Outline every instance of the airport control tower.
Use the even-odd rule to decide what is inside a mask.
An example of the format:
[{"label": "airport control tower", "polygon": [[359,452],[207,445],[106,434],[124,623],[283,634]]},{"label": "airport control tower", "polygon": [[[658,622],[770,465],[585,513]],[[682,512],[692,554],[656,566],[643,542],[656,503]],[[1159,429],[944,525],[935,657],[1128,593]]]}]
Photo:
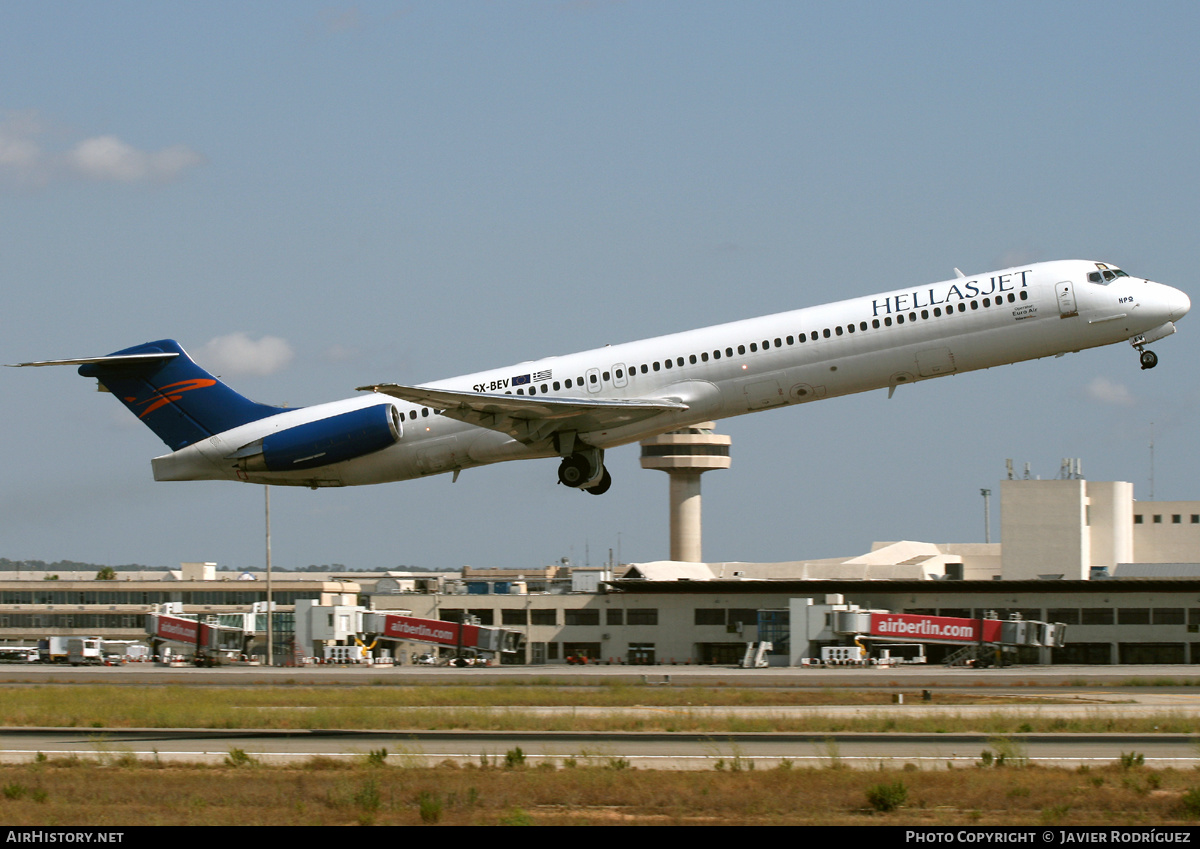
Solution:
[{"label": "airport control tower", "polygon": [[670,560],[702,563],[701,540],[701,474],[709,470],[730,468],[730,453],[731,437],[713,433],[714,422],[704,422],[693,426],[642,440],[641,464],[643,468],[661,470],[670,474]]}]

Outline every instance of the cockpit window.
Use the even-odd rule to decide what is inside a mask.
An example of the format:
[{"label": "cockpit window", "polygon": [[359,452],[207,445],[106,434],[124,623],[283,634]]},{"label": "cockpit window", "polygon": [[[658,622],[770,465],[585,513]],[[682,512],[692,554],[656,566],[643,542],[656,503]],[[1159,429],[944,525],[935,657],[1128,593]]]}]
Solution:
[{"label": "cockpit window", "polygon": [[1103,264],[1097,263],[1098,271],[1089,273],[1088,278],[1089,282],[1105,285],[1121,277],[1128,277],[1129,275],[1118,268],[1108,266]]}]

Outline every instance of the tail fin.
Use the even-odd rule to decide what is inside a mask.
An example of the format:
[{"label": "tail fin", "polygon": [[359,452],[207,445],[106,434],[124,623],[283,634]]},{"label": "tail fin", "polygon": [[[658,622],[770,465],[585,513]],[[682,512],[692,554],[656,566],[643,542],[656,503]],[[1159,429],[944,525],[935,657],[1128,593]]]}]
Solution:
[{"label": "tail fin", "polygon": [[82,361],[77,373],[83,376],[95,378],[141,420],[174,451],[229,429],[280,413],[284,409],[253,402],[238,394],[195,363],[175,340],[160,340],[128,348],[110,355]]}]

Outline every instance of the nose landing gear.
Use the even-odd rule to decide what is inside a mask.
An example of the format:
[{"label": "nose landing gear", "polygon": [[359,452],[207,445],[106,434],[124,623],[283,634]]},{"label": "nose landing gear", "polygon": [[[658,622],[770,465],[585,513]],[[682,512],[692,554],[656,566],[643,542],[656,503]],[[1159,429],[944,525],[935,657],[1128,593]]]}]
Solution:
[{"label": "nose landing gear", "polygon": [[1140,353],[1139,357],[1142,370],[1151,369],[1155,367],[1158,363],[1158,357],[1153,351],[1140,349]]}]

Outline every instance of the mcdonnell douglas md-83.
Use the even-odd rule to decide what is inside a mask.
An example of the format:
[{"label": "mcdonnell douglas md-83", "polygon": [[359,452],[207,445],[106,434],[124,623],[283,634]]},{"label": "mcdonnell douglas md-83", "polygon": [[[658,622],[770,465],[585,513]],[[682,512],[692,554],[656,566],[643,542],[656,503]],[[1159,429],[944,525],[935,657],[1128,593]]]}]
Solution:
[{"label": "mcdonnell douglas md-83", "polygon": [[1158,357],[1144,346],[1176,332],[1174,324],[1190,310],[1190,298],[1180,290],[1131,276],[1111,264],[1089,261],[1058,261],[1025,265],[952,280],[503,367],[416,386],[381,383],[359,388],[368,393],[345,400],[294,409],[263,405],[244,398],[195,364],[174,340],[150,342],[100,357],[23,363],[19,366],[76,365],[80,375],[95,378],[164,441],[171,452],[152,460],[155,480],[221,479],[273,485],[346,486],[405,480],[509,460],[558,457],[560,483],[598,495],[612,485],[604,464],[604,450],[700,422],[886,387],[890,394],[902,384],[1127,341],[1139,352],[1142,369],[1155,367]]}]

